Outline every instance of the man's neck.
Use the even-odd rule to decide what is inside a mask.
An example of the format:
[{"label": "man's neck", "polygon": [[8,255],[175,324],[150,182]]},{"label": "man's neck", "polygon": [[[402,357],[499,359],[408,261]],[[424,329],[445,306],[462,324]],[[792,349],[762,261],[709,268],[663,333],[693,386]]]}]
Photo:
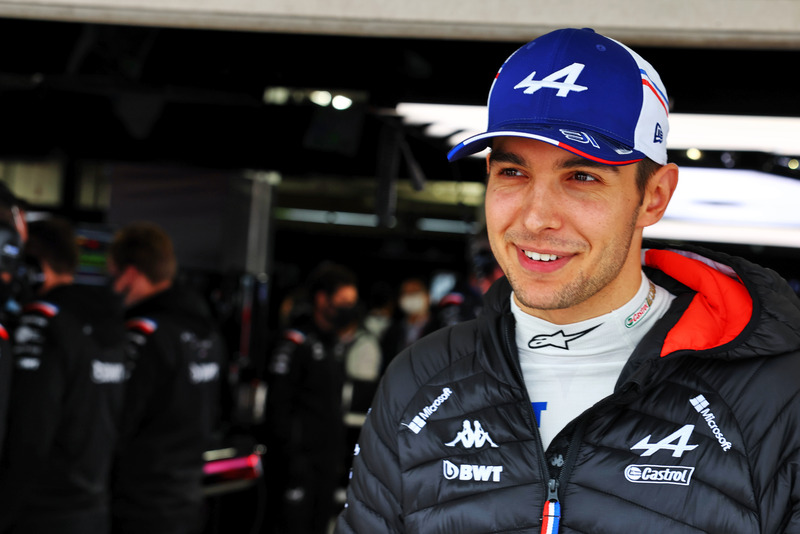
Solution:
[{"label": "man's neck", "polygon": [[154,283],[148,282],[144,284],[137,286],[137,290],[129,292],[125,297],[125,306],[129,308],[151,298],[160,293],[164,292],[172,286],[172,280],[165,280],[165,281]]},{"label": "man's neck", "polygon": [[74,275],[71,273],[55,273],[54,271],[50,271],[45,274],[43,283],[38,292],[39,295],[43,295],[51,291],[57,287],[72,284],[74,281]]}]

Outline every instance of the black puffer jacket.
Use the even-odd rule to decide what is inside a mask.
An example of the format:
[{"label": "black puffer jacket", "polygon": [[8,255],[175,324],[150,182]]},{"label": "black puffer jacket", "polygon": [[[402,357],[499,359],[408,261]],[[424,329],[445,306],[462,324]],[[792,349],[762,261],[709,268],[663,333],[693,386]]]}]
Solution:
[{"label": "black puffer jacket", "polygon": [[167,528],[167,520],[181,524],[198,515],[202,498],[203,452],[214,445],[214,433],[219,423],[220,390],[226,357],[224,343],[209,310],[200,297],[185,288],[174,286],[137,304],[126,311],[127,325],[132,345],[130,364],[131,372],[126,387],[126,402],[122,423],[121,440],[114,471],[112,511],[114,518],[114,532],[178,532]]},{"label": "black puffer jacket", "polygon": [[[737,534],[800,532],[800,300],[776,274],[741,259],[706,252],[714,261],[698,261],[694,252],[650,250],[645,253],[648,277],[677,296],[668,312],[638,346],[623,371],[614,393],[571,422],[544,452],[517,358],[509,285],[503,278],[491,288],[483,317],[430,335],[396,358],[382,384],[360,437],[346,509],[338,519],[337,532],[494,533],[701,533]],[[464,429],[468,439],[455,440]]]},{"label": "black puffer jacket", "polygon": [[39,299],[25,305],[14,334],[13,350],[15,363],[9,409],[9,422],[5,453],[0,464],[0,528],[11,523],[22,526],[47,519],[60,519],[65,530],[83,514],[98,516],[107,512],[109,493],[109,477],[123,404],[125,336],[121,302],[105,288],[69,284],[56,287]]}]

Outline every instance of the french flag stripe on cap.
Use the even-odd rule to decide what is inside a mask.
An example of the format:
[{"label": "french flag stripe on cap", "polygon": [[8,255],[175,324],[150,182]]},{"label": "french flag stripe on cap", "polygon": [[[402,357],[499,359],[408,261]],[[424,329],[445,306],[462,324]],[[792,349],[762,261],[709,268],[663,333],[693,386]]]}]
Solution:
[{"label": "french flag stripe on cap", "polygon": [[36,301],[28,304],[24,307],[23,312],[38,312],[48,317],[53,317],[58,314],[59,308],[51,303],[40,301]]},{"label": "french flag stripe on cap", "polygon": [[305,343],[306,336],[301,332],[297,330],[292,329],[285,332],[285,338],[293,342],[298,345]]},{"label": "french flag stripe on cap", "polygon": [[126,327],[129,329],[135,329],[140,331],[146,334],[150,334],[154,332],[157,328],[157,323],[149,319],[145,318],[136,318],[130,320],[126,322]]},{"label": "french flag stripe on cap", "polygon": [[667,105],[666,101],[666,97],[651,81],[649,77],[644,69],[640,69],[642,77],[642,83],[650,89],[659,101],[664,108],[668,115],[669,114]]}]

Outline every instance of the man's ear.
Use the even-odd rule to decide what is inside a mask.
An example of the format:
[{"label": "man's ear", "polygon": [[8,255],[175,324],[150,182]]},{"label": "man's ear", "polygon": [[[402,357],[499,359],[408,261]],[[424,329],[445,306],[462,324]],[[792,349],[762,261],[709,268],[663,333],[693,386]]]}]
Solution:
[{"label": "man's ear", "polygon": [[322,290],[318,290],[313,294],[313,299],[314,309],[318,309],[322,308],[328,304],[327,294]]},{"label": "man's ear", "polygon": [[138,276],[140,272],[136,267],[132,265],[127,265],[123,270],[120,277],[124,277],[127,279],[132,279]]},{"label": "man's ear", "polygon": [[670,163],[661,167],[649,180],[646,188],[638,218],[637,226],[643,228],[657,223],[663,216],[667,208],[678,183],[678,177],[679,171],[677,165]]}]

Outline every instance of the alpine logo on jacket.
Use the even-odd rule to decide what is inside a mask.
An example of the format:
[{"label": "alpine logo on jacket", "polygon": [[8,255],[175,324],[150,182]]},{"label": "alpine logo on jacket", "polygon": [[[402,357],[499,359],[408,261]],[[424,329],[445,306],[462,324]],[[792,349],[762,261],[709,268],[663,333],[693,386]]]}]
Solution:
[{"label": "alpine logo on jacket", "polygon": [[449,442],[445,443],[445,446],[454,447],[459,443],[465,448],[481,448],[487,443],[493,448],[498,448],[498,446],[484,429],[479,421],[475,420],[471,428],[469,420],[464,420],[462,426],[462,430],[458,432],[456,438]]},{"label": "alpine logo on jacket", "polygon": [[569,350],[569,343],[578,339],[584,336],[600,326],[599,324],[595,326],[583,331],[569,334],[565,334],[563,330],[560,330],[552,334],[540,334],[533,337],[528,343],[528,347],[532,349],[537,349],[550,346],[567,350]]},{"label": "alpine logo on jacket", "polygon": [[455,480],[483,482],[500,482],[503,466],[487,465],[474,465],[466,464],[458,465],[448,460],[443,460],[443,475],[446,480]]},{"label": "alpine logo on jacket", "polygon": [[645,457],[650,456],[662,450],[671,450],[673,457],[680,458],[686,452],[691,451],[698,447],[698,444],[688,444],[695,425],[688,424],[655,443],[650,443],[652,434],[649,434],[631,447],[631,450],[645,450],[639,455]]},{"label": "alpine logo on jacket", "polygon": [[[665,484],[686,486],[690,485],[694,467],[644,464],[634,464],[626,467],[624,474],[626,480],[633,483],[642,484]],[[649,457],[663,450],[671,451],[671,457],[681,458],[684,453],[694,450],[699,445],[690,443],[694,425],[688,424],[656,442],[651,442],[652,433],[648,435],[632,446],[630,450],[642,450],[641,457]]]},{"label": "alpine logo on jacket", "polygon": [[430,405],[426,407],[415,416],[410,423],[400,423],[409,428],[413,433],[418,434],[427,425],[427,419],[437,411],[449,398],[453,393],[450,387],[444,387],[442,392]]}]

